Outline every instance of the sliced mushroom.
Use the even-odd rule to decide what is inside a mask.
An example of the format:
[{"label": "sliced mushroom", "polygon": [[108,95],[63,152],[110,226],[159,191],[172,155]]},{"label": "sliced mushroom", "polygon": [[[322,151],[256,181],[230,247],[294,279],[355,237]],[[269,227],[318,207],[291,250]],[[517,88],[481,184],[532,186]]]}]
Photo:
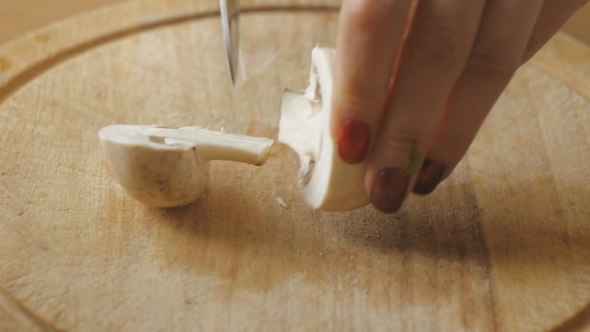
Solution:
[{"label": "sliced mushroom", "polygon": [[201,196],[207,185],[209,172],[209,160],[227,160],[260,166],[266,162],[273,140],[265,138],[223,133],[197,127],[169,128],[135,125],[112,125],[99,130],[98,134],[105,159],[112,174],[126,192],[135,199],[145,204],[156,207],[175,207],[189,204]]},{"label": "sliced mushroom", "polygon": [[288,145],[299,155],[300,165],[298,177],[298,186],[304,199],[311,208],[319,210],[332,211],[345,211],[357,209],[369,204],[370,199],[364,187],[363,181],[366,168],[366,163],[351,165],[344,162],[339,158],[337,151],[337,143],[331,138],[330,123],[332,89],[333,85],[332,68],[334,49],[315,47],[312,51],[312,63],[310,75],[310,85],[304,93],[285,91],[282,101],[278,141]]}]

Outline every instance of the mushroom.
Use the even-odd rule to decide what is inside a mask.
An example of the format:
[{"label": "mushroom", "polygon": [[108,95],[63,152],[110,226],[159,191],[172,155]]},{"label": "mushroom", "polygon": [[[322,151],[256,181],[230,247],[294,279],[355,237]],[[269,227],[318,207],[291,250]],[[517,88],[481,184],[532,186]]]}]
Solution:
[{"label": "mushroom", "polygon": [[298,187],[306,203],[313,209],[328,211],[345,211],[357,209],[370,204],[370,198],[364,187],[363,181],[366,168],[366,162],[353,165],[347,164],[340,159],[337,152],[337,144],[332,137],[330,128],[331,100],[333,83],[332,68],[334,49],[328,48],[316,47],[312,49],[311,57],[312,63],[308,88],[302,93],[286,90],[283,95],[279,125],[278,141],[287,145],[298,154],[300,163],[298,175]]},{"label": "mushroom", "polygon": [[246,136],[213,131],[197,127],[168,128],[153,126],[131,125],[110,125],[99,130],[98,135],[105,159],[112,174],[128,195],[145,204],[155,207],[175,207],[189,204],[201,196],[207,186],[209,171],[209,160],[227,160],[259,166],[266,162],[273,140],[267,138]]}]

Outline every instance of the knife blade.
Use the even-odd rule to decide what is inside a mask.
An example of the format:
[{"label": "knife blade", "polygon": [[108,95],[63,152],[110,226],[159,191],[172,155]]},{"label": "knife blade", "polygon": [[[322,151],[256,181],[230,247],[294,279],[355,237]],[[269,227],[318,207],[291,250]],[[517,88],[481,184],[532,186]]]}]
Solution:
[{"label": "knife blade", "polygon": [[239,7],[238,0],[220,0],[220,11],[221,15],[223,39],[225,44],[226,52],[232,83],[234,86],[237,78],[239,66]]}]

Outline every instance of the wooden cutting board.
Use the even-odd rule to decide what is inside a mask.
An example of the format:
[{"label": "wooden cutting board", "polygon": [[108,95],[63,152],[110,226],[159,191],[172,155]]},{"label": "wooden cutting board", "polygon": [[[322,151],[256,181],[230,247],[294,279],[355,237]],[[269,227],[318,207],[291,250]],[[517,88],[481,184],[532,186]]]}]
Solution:
[{"label": "wooden cutting board", "polygon": [[[117,123],[181,126],[201,125],[230,132],[276,138],[282,89],[306,87],[313,45],[333,46],[339,2],[335,0],[242,0],[242,80],[233,90],[225,60],[216,0],[147,0],[127,3],[64,21],[0,47],[0,310],[0,330],[50,329],[72,331],[312,331],[571,331],[590,328],[590,50],[560,34],[517,74],[495,108],[466,157],[452,177],[428,198],[412,197],[401,212],[392,216],[379,215],[370,207],[349,213],[320,213],[307,209],[296,188],[297,157],[287,146],[276,144],[266,166],[260,167],[224,162],[213,163],[209,187],[202,199],[186,207],[168,210],[149,208],[127,197],[110,175],[102,159],[97,138],[98,128]],[[289,205],[285,209],[276,200],[280,197]]]}]

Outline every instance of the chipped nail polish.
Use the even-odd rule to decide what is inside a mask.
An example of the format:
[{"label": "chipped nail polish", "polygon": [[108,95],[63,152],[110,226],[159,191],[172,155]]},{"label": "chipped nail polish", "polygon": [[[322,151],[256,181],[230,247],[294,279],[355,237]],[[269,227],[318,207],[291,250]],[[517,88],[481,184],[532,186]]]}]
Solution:
[{"label": "chipped nail polish", "polygon": [[395,168],[386,168],[379,172],[373,184],[371,192],[371,203],[380,211],[384,213],[393,213],[398,211],[403,203],[410,180],[410,176],[406,174],[399,169]]},{"label": "chipped nail polish", "polygon": [[446,166],[442,162],[435,161],[429,158],[426,158],[418,174],[415,185],[414,184],[413,192],[420,195],[427,195],[433,192],[436,188],[440,182],[444,174]]},{"label": "chipped nail polish", "polygon": [[351,119],[347,119],[342,122],[337,140],[338,144],[338,153],[341,159],[347,163],[352,164],[357,164],[363,162],[366,158],[370,144],[371,128],[366,124],[357,120]]}]

